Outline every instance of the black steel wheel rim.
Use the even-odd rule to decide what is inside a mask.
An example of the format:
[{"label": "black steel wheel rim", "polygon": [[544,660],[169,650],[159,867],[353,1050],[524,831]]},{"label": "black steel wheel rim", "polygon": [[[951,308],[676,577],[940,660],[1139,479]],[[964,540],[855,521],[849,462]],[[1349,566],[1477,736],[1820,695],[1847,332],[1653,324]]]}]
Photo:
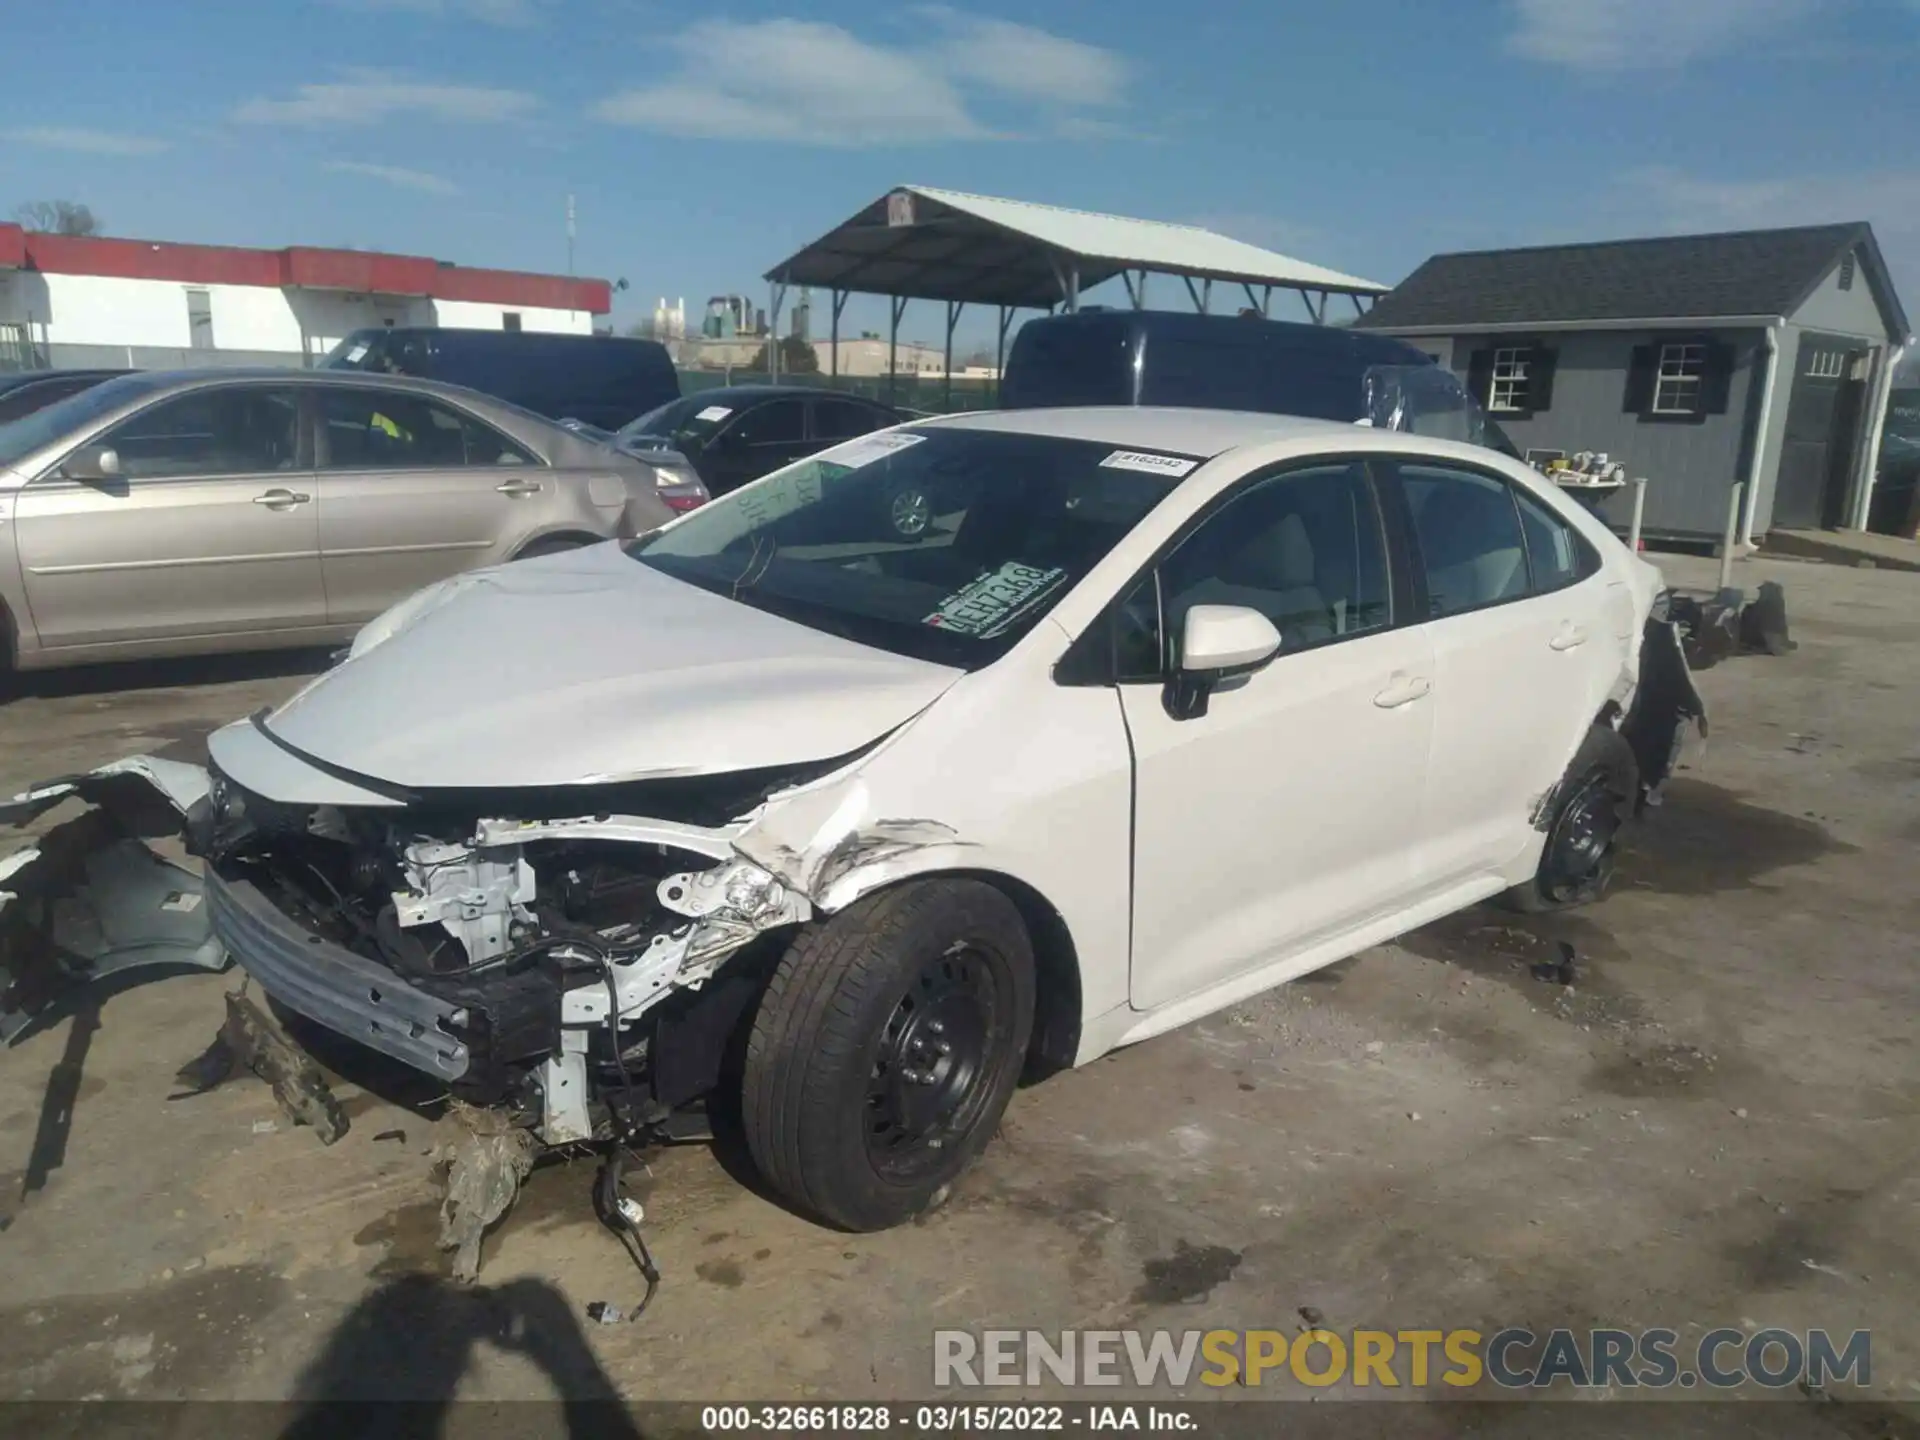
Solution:
[{"label": "black steel wheel rim", "polygon": [[1542,872],[1543,886],[1551,900],[1568,900],[1590,895],[1604,883],[1612,862],[1614,841],[1620,826],[1620,800],[1609,787],[1602,771],[1587,775],[1560,810],[1549,835]]},{"label": "black steel wheel rim", "polygon": [[869,1158],[882,1173],[901,1178],[938,1168],[975,1125],[993,1089],[998,1032],[1004,1027],[1005,995],[994,957],[973,944],[960,942],[926,961],[916,972],[882,1029],[865,1092],[865,1137]]}]

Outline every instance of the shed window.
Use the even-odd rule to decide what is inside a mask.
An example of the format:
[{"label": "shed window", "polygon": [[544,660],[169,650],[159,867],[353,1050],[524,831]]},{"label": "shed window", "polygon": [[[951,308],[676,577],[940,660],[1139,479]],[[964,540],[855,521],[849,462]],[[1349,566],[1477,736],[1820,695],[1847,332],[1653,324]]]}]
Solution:
[{"label": "shed window", "polygon": [[1488,409],[1498,413],[1517,413],[1529,410],[1529,384],[1532,351],[1528,348],[1517,347],[1495,349]]},{"label": "shed window", "polygon": [[1813,350],[1806,372],[1810,378],[1833,379],[1841,378],[1846,368],[1847,357],[1844,352],[1836,350]]},{"label": "shed window", "polygon": [[1692,415],[1700,412],[1702,381],[1705,369],[1706,346],[1698,343],[1663,344],[1660,349],[1652,412],[1657,415]]}]

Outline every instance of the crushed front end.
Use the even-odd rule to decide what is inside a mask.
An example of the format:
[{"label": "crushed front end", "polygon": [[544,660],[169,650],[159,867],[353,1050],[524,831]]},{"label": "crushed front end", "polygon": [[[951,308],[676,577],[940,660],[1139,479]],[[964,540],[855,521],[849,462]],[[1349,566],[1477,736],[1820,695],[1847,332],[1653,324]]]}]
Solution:
[{"label": "crushed front end", "polygon": [[212,932],[246,974],[287,1010],[433,1077],[458,1101],[502,1110],[551,1145],[626,1137],[644,1131],[714,1084],[725,1037],[742,1012],[750,987],[709,985],[718,967],[763,935],[810,918],[808,900],[732,849],[744,821],[705,825],[604,812],[588,816],[559,813],[579,795],[524,796],[500,819],[490,803],[507,797],[428,797],[407,805],[288,805],[248,790],[214,768],[206,801],[189,815],[191,846],[206,862],[205,895]]}]

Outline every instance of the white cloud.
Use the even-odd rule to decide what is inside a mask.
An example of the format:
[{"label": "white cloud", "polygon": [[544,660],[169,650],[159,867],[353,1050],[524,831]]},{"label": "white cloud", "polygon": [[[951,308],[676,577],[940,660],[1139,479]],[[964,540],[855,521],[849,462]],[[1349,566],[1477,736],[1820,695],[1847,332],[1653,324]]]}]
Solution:
[{"label": "white cloud", "polygon": [[934,60],[951,74],[992,89],[1057,106],[1108,106],[1122,101],[1132,68],[1123,57],[1112,51],[1015,22],[966,15],[942,5],[923,6],[921,12],[936,21],[946,32],[933,51]]},{"label": "white cloud", "polygon": [[[866,40],[837,25],[789,18],[753,22],[699,21],[668,41],[678,68],[657,82],[612,95],[594,108],[603,121],[691,137],[859,147],[1007,138],[1011,132],[980,119],[970,98],[982,91],[1044,105],[1049,112],[1116,103],[1124,90],[1127,63],[1110,52],[1012,22],[977,19],[935,6],[922,10],[942,31],[930,45],[892,45]],[[1065,120],[1056,119],[1050,133],[1072,135]],[[1078,138],[1099,138],[1083,128]]]},{"label": "white cloud", "polygon": [[155,154],[168,148],[168,142],[154,137],[71,127],[26,127],[4,131],[5,138],[18,143],[44,148],[99,155],[126,156]]},{"label": "white cloud", "polygon": [[1782,29],[1815,10],[1819,0],[1513,0],[1517,23],[1507,48],[1525,57],[1582,70],[1611,70],[1677,66],[1736,48],[1753,38]]},{"label": "white cloud", "polygon": [[351,71],[341,81],[299,85],[293,97],[277,99],[257,98],[240,105],[233,118],[243,122],[317,127],[371,125],[406,114],[459,123],[495,123],[530,114],[538,102],[532,94],[520,90],[453,84],[417,83],[375,71]]},{"label": "white cloud", "polygon": [[541,22],[548,0],[331,0],[335,4],[345,8],[407,12],[429,17],[462,19],[499,27],[525,27]]},{"label": "white cloud", "polygon": [[328,171],[358,175],[376,179],[395,187],[436,195],[449,196],[459,194],[459,189],[451,180],[430,173],[402,167],[373,163],[349,161],[328,161],[322,167]]}]

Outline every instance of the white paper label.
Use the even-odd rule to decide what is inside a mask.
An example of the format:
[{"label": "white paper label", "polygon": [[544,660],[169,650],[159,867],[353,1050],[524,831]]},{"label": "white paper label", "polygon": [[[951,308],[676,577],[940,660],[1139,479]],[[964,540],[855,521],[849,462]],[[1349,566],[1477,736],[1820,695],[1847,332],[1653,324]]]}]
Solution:
[{"label": "white paper label", "polygon": [[925,436],[908,433],[882,433],[859,438],[822,454],[819,458],[828,464],[853,469],[857,469],[924,441]]},{"label": "white paper label", "polygon": [[716,422],[724,419],[732,413],[731,407],[714,405],[704,408],[697,413],[694,418],[698,421]]},{"label": "white paper label", "polygon": [[1145,452],[1115,451],[1100,463],[1102,468],[1122,469],[1161,475],[1168,478],[1180,478],[1191,472],[1200,462],[1188,459]]},{"label": "white paper label", "polygon": [[365,343],[357,343],[347,352],[345,359],[349,364],[358,363],[367,354],[369,346]]}]

